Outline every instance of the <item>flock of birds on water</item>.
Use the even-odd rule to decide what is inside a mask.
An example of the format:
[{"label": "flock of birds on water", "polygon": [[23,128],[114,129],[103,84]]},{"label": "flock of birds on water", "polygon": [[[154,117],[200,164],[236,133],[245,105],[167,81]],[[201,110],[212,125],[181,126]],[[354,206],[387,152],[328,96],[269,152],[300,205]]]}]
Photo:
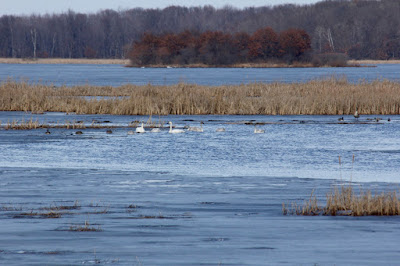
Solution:
[{"label": "flock of birds on water", "polygon": [[[185,129],[181,129],[173,128],[173,124],[170,120],[169,125],[169,133],[172,134],[179,134],[184,133],[187,131],[193,132],[197,132],[201,133],[204,132],[203,126],[203,122],[200,123],[200,127],[196,127],[188,126],[183,128]],[[128,135],[140,134],[148,132],[154,133],[158,133],[161,132],[161,128],[154,128],[147,132],[145,128],[144,129],[144,124],[142,121],[141,126],[137,127],[135,131],[128,131]],[[265,132],[265,130],[255,128],[257,127],[255,125],[254,132],[256,134],[266,133]],[[225,128],[218,128],[217,127],[216,132],[226,132]],[[111,134],[113,133],[111,129],[108,129],[106,132],[107,134]],[[82,131],[78,131],[74,134],[78,135],[82,135],[83,133]],[[45,134],[51,134],[51,133],[48,128]]]},{"label": "flock of birds on water", "polygon": [[[185,126],[184,129],[181,129],[173,128],[173,124],[170,120],[170,122],[168,122],[169,126],[169,133],[172,134],[179,134],[184,133],[187,131],[193,132],[197,132],[201,133],[204,132],[203,126],[204,122],[200,122],[200,127]],[[128,135],[140,134],[148,132],[154,133],[158,133],[162,131],[160,128],[154,128],[147,132],[145,128],[144,129],[144,124],[142,121],[141,126],[137,127],[135,131],[128,131]],[[261,134],[265,133],[265,130],[256,128],[258,127],[255,124],[254,130],[254,134]],[[358,121],[360,115],[357,110],[356,110],[354,114],[354,118]],[[216,132],[226,132],[225,128],[218,128],[217,127]],[[107,134],[111,134],[113,133],[111,129],[108,129],[106,132]],[[78,131],[74,134],[78,135],[82,135],[83,133],[82,131]],[[338,120],[339,122],[344,121],[344,117],[340,117]],[[48,128],[45,134],[51,134],[51,133]],[[375,118],[376,121],[379,122],[380,118]],[[392,121],[390,120],[392,119],[388,118],[388,122]]]}]

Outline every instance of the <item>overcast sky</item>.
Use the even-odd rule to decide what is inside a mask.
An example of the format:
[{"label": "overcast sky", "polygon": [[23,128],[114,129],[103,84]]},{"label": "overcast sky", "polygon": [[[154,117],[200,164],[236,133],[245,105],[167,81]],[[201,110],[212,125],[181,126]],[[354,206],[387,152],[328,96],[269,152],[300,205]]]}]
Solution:
[{"label": "overcast sky", "polygon": [[112,9],[116,10],[121,9],[127,9],[136,7],[149,8],[162,8],[173,5],[186,6],[193,6],[212,5],[216,7],[222,7],[226,5],[229,5],[240,8],[251,6],[257,6],[274,5],[290,3],[297,4],[313,4],[322,0],[237,0],[230,1],[222,0],[176,0],[172,1],[160,0],[0,0],[0,15],[9,14],[19,15],[20,14],[30,14],[34,13],[38,14],[51,13],[60,13],[68,10],[69,9],[79,12],[90,13],[94,13],[102,9]]}]

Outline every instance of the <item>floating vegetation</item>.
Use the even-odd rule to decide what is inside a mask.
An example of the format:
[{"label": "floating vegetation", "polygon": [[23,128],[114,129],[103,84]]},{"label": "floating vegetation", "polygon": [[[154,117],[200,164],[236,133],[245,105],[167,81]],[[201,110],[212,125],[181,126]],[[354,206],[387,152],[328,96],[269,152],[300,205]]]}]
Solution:
[{"label": "floating vegetation", "polygon": [[18,214],[13,217],[14,218],[37,218],[50,219],[54,219],[61,218],[63,213],[51,211],[46,213],[35,212],[31,211],[32,212],[27,212]]},{"label": "floating vegetation", "polygon": [[99,227],[101,226],[94,227],[90,225],[89,221],[85,220],[85,221],[84,225],[76,225],[70,226],[68,231],[81,232],[99,232],[104,231]]},{"label": "floating vegetation", "polygon": [[56,211],[65,210],[77,210],[81,208],[79,201],[75,201],[73,205],[59,205],[48,207],[41,208],[44,210]]}]

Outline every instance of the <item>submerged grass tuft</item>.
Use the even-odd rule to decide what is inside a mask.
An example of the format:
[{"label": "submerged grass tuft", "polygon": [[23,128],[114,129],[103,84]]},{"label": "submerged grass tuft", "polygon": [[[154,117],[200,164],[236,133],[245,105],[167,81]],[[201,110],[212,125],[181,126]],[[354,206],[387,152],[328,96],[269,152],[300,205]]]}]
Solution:
[{"label": "submerged grass tuft", "polygon": [[62,213],[53,211],[51,211],[44,213],[35,212],[31,211],[31,212],[20,213],[20,214],[14,216],[13,218],[35,218],[52,219],[62,218]]},{"label": "submerged grass tuft", "polygon": [[101,226],[95,227],[91,226],[89,222],[90,221],[85,221],[84,225],[76,225],[70,226],[69,231],[80,232],[99,232],[104,231],[99,227]]}]

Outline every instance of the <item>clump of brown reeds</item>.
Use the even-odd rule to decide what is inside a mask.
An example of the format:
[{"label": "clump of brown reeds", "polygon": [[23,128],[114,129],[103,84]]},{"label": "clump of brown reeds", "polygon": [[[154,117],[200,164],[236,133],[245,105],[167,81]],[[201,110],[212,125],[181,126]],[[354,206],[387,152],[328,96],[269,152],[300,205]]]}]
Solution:
[{"label": "clump of brown reeds", "polygon": [[327,215],[339,215],[362,216],[368,215],[385,216],[400,215],[400,201],[395,191],[383,192],[373,195],[370,190],[364,192],[360,189],[358,194],[355,193],[353,187],[349,185],[350,186],[335,187],[327,196],[327,202],[323,212]]},{"label": "clump of brown reeds", "polygon": [[317,201],[312,192],[309,202],[308,200],[303,206],[298,206],[293,203],[291,209],[286,208],[285,204],[282,205],[282,210],[284,215],[290,214],[297,215],[310,215],[353,216],[387,216],[400,215],[400,201],[395,191],[384,192],[373,194],[370,190],[364,191],[361,189],[357,194],[352,185],[347,185],[335,186],[326,196],[326,206],[322,207],[318,206]]},{"label": "clump of brown reeds", "polygon": [[51,111],[87,114],[142,115],[178,115],[235,114],[252,115],[256,114],[273,115],[340,115],[353,114],[355,110],[362,114],[400,114],[400,82],[381,80],[370,82],[361,81],[356,84],[350,83],[344,78],[329,78],[322,80],[317,80],[301,83],[258,83],[238,85],[210,86],[205,86],[189,84],[180,84],[165,86],[146,85],[142,86],[130,85],[125,85],[118,87],[105,86],[101,87],[87,85],[70,87],[56,87],[48,85],[9,81],[0,84],[0,111],[21,111],[46,112]]},{"label": "clump of brown reeds", "polygon": [[312,191],[311,195],[308,201],[305,201],[304,205],[300,206],[299,206],[295,203],[291,203],[291,209],[286,208],[286,206],[283,202],[282,207],[282,211],[284,215],[292,214],[293,215],[301,215],[310,216],[319,215],[321,212],[321,208],[318,206],[316,196],[314,195],[314,191]]},{"label": "clump of brown reeds", "polygon": [[99,227],[101,226],[95,227],[91,226],[89,222],[89,221],[86,220],[84,224],[85,225],[76,225],[70,226],[69,231],[80,232],[99,232],[103,230]]},{"label": "clump of brown reeds", "polygon": [[[21,130],[36,129],[45,127],[44,124],[40,124],[38,120],[35,120],[35,121],[31,118],[30,120],[26,121],[24,119],[21,121],[14,120],[10,122],[9,120],[7,123],[4,127],[5,130]],[[0,122],[0,126],[1,128],[1,124]]]},{"label": "clump of brown reeds", "polygon": [[47,207],[41,208],[44,210],[54,211],[67,210],[77,210],[81,208],[81,205],[80,205],[78,200],[76,200],[73,205],[58,205]]},{"label": "clump of brown reeds", "polygon": [[53,211],[51,211],[44,213],[35,212],[31,211],[31,212],[20,213],[20,214],[14,216],[14,218],[29,218],[27,217],[34,218],[53,219],[61,218],[62,217],[62,213]]}]

